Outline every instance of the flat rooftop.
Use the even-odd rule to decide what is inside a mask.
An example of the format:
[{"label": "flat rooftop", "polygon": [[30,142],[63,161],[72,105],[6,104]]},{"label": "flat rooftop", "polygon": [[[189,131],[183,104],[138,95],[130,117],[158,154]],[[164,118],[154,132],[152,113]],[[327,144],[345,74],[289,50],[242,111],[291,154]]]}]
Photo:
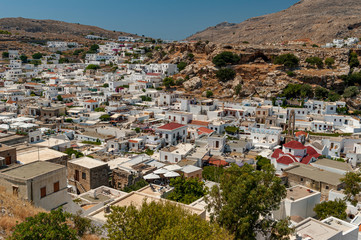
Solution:
[{"label": "flat rooftop", "polygon": [[65,166],[53,163],[37,161],[29,164],[22,165],[18,167],[2,171],[0,174],[3,174],[7,176],[24,179],[30,179],[35,177],[41,175],[64,168],[65,168]]},{"label": "flat rooftop", "polygon": [[301,186],[296,186],[294,187],[288,188],[287,191],[286,199],[289,199],[295,201],[301,199],[305,197],[315,195],[313,194],[320,193],[311,189]]},{"label": "flat rooftop", "polygon": [[69,161],[69,162],[89,169],[91,168],[95,168],[101,166],[106,165],[108,164],[99,160],[87,157],[83,157],[76,159]]},{"label": "flat rooftop", "polygon": [[[142,206],[142,205],[145,200],[148,204],[149,203],[153,201],[159,202],[157,201],[169,201],[169,200],[158,198],[147,194],[136,192],[132,192],[127,195],[123,197],[121,197],[110,204],[108,205],[112,206],[116,206],[127,207],[131,205],[138,207],[138,208]],[[104,222],[106,221],[106,213],[104,212],[104,208],[102,208],[90,214],[89,216],[96,220]],[[200,209],[183,204],[178,203],[171,201],[170,201],[190,211],[191,213],[199,215],[203,214],[205,211],[204,209]]]},{"label": "flat rooftop", "polygon": [[322,222],[340,231],[345,232],[346,232],[353,229],[358,228],[358,227],[354,225],[336,218],[332,217],[330,217],[328,218],[323,220]]},{"label": "flat rooftop", "polygon": [[28,148],[30,149],[23,150],[19,152],[17,152],[17,160],[22,163],[25,164],[37,161],[47,161],[52,160],[58,158],[62,158],[67,156],[67,154],[51,149],[45,148],[44,148]]},{"label": "flat rooftop", "polygon": [[334,168],[337,169],[345,171],[353,171],[353,170],[349,163],[337,161],[329,159],[328,159],[322,158],[324,159],[319,159],[315,162],[310,165],[317,165]]},{"label": "flat rooftop", "polygon": [[307,219],[301,222],[295,226],[295,232],[299,235],[304,238],[309,237],[310,239],[319,240],[327,240],[338,234],[340,231],[328,225],[317,220],[311,218],[307,218]]}]

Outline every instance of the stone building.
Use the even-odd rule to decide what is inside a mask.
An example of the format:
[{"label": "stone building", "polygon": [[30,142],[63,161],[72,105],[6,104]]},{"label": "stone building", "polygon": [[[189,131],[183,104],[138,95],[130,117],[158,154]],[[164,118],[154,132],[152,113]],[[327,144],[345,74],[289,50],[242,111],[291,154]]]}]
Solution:
[{"label": "stone building", "polygon": [[68,176],[69,184],[73,186],[78,194],[83,193],[101,186],[109,186],[109,174],[110,170],[108,164],[99,160],[87,157],[83,157],[81,158],[75,159],[68,162],[68,167],[67,165],[68,172]]},{"label": "stone building", "polygon": [[11,147],[4,144],[0,144],[0,157],[1,157],[5,159],[5,165],[11,165],[15,163],[16,163],[17,159],[16,149],[15,147]]},{"label": "stone building", "polygon": [[288,183],[292,188],[292,186],[301,185],[315,190],[321,192],[321,195],[328,196],[330,190],[339,190],[343,188],[344,184],[339,180],[344,177],[343,175],[328,171],[317,168],[312,166],[299,163],[293,163],[290,167],[285,169],[284,172],[286,174]]},{"label": "stone building", "polygon": [[22,199],[32,202],[36,206],[41,207],[47,210],[51,210],[67,203],[68,199],[67,191],[66,170],[65,166],[48,162],[37,161],[32,163],[6,169],[0,172],[0,186],[5,188],[5,191],[9,193],[17,196]]}]

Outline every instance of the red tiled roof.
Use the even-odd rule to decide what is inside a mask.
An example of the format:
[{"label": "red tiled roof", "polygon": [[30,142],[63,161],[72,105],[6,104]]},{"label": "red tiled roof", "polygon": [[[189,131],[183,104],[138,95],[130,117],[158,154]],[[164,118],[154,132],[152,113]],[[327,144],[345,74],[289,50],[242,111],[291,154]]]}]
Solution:
[{"label": "red tiled roof", "polygon": [[13,104],[17,102],[15,101],[9,100],[5,103],[9,104]]},{"label": "red tiled roof", "polygon": [[291,163],[298,162],[289,155],[285,155],[281,157],[282,158],[277,159],[277,163],[283,164],[286,165],[293,164]]},{"label": "red tiled roof", "polygon": [[313,155],[318,154],[316,150],[311,146],[307,146],[306,149],[307,147],[307,154],[309,155]]},{"label": "red tiled roof", "polygon": [[134,140],[129,140],[130,143],[138,143],[138,141]]},{"label": "red tiled roof", "polygon": [[40,85],[38,83],[32,82],[29,82],[25,84],[29,85]]},{"label": "red tiled roof", "polygon": [[297,141],[291,141],[283,145],[284,147],[294,149],[305,149],[306,147],[301,143]]},{"label": "red tiled roof", "polygon": [[215,131],[208,128],[202,127],[201,127],[197,129],[199,132],[204,133],[210,134],[211,133]]},{"label": "red tiled roof", "polygon": [[309,164],[312,158],[316,158],[316,159],[321,155],[319,154],[315,154],[313,155],[309,155],[303,158],[300,162],[304,164]]},{"label": "red tiled roof", "polygon": [[271,156],[271,158],[278,158],[280,154],[283,154],[283,151],[280,149],[276,149]]},{"label": "red tiled roof", "polygon": [[98,102],[92,99],[91,99],[84,102],[93,103]]},{"label": "red tiled roof", "polygon": [[158,127],[158,129],[165,130],[173,130],[177,129],[181,127],[182,127],[186,126],[178,123],[172,122],[167,124],[166,124],[160,127]]},{"label": "red tiled roof", "polygon": [[193,125],[208,126],[209,124],[209,122],[205,121],[193,120],[189,123],[192,125]]},{"label": "red tiled roof", "polygon": [[220,166],[228,166],[229,164],[229,163],[223,160],[209,160],[209,163],[213,165]]},{"label": "red tiled roof", "polygon": [[303,131],[299,131],[295,133],[295,137],[296,135],[298,137],[303,135],[306,136],[309,134]]}]

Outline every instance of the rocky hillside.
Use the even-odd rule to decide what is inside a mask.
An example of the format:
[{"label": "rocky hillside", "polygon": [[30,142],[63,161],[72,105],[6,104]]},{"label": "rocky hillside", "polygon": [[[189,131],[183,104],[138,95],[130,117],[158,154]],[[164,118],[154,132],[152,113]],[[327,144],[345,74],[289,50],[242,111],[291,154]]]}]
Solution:
[{"label": "rocky hillside", "polygon": [[[238,45],[218,44],[202,42],[184,44],[172,43],[160,50],[153,53],[153,58],[149,62],[187,63],[185,67],[179,74],[175,76],[176,84],[175,88],[197,98],[206,97],[207,91],[213,91],[213,97],[219,99],[240,101],[245,98],[258,97],[271,99],[281,93],[286,86],[291,83],[310,84],[314,89],[318,86],[338,92],[342,91],[345,87],[341,76],[346,75],[351,71],[348,62],[350,51],[349,49],[327,49],[310,47],[292,46],[282,47],[244,44]],[[230,51],[240,56],[240,62],[232,67],[236,72],[236,76],[233,80],[226,82],[221,82],[217,79],[216,74],[219,69],[211,62],[215,56],[224,51]],[[296,55],[300,60],[300,65],[290,76],[281,65],[272,64],[274,57],[287,53],[291,53]],[[335,61],[333,68],[320,68],[310,67],[305,59],[316,56],[324,60],[332,57]],[[243,86],[238,95],[236,93],[236,86]]]},{"label": "rocky hillside", "polygon": [[11,32],[13,37],[29,37],[39,39],[49,39],[70,40],[74,40],[80,38],[84,38],[84,36],[91,34],[100,36],[108,38],[116,38],[121,35],[136,36],[131,34],[122,32],[106,30],[98,27],[79,24],[80,23],[69,23],[60,21],[50,20],[41,20],[21,18],[2,18],[0,21],[0,30],[3,30]]},{"label": "rocky hillside", "polygon": [[263,43],[278,43],[286,41],[301,39],[310,39],[316,43],[323,43],[332,41],[332,39],[353,36],[359,37],[361,34],[361,21],[360,17],[361,11],[361,1],[357,0],[302,0],[287,9],[279,12],[259,17],[252,18],[238,24],[222,23],[216,26],[208,28],[189,37],[187,40],[207,40],[219,43],[240,43],[245,41],[256,44]]}]

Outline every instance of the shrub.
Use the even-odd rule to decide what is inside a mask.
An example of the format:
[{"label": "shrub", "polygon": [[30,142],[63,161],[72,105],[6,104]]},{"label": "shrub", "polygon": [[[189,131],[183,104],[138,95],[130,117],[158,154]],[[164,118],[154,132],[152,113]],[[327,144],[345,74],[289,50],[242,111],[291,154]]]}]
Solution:
[{"label": "shrub", "polygon": [[213,92],[211,90],[207,90],[206,93],[206,97],[209,98],[213,96]]},{"label": "shrub", "polygon": [[354,86],[352,86],[347,88],[346,88],[343,95],[346,98],[352,98],[358,95],[359,91],[358,87]]},{"label": "shrub", "polygon": [[187,63],[183,62],[181,62],[177,64],[178,70],[181,71],[185,69],[187,65]]},{"label": "shrub", "polygon": [[242,88],[242,84],[238,84],[235,88],[235,93],[236,95],[240,95]]},{"label": "shrub", "polygon": [[306,59],[306,63],[307,63],[313,66],[317,66],[318,68],[322,68],[323,66],[323,62],[321,58],[317,57],[310,57]]},{"label": "shrub", "polygon": [[299,59],[293,54],[289,53],[287,54],[283,54],[276,57],[275,56],[274,63],[274,64],[283,65],[287,68],[294,68],[298,66],[299,64]]},{"label": "shrub", "polygon": [[335,61],[334,59],[329,57],[330,58],[326,58],[325,61],[326,66],[330,68],[334,65]]},{"label": "shrub", "polygon": [[34,59],[41,59],[43,56],[43,54],[38,52],[32,55],[33,60]]},{"label": "shrub", "polygon": [[297,75],[292,71],[287,71],[286,73],[289,77],[293,77]]},{"label": "shrub", "polygon": [[215,56],[212,61],[217,67],[224,67],[230,64],[231,65],[238,64],[239,60],[240,62],[240,58],[238,55],[231,52],[229,52],[225,51]]},{"label": "shrub", "polygon": [[221,69],[217,71],[216,76],[219,80],[219,81],[226,82],[230,80],[233,80],[236,75],[236,73],[233,69],[227,68],[221,68]]},{"label": "shrub", "polygon": [[317,88],[316,86],[315,93],[315,97],[318,99],[326,99],[328,97],[329,91],[326,89],[318,86]]},{"label": "shrub", "polygon": [[174,79],[171,77],[167,77],[163,79],[163,84],[166,88],[170,88],[170,87],[175,85]]},{"label": "shrub", "polygon": [[86,70],[90,69],[95,70],[100,69],[100,66],[98,65],[93,64],[89,64],[86,68]]},{"label": "shrub", "polygon": [[351,52],[349,58],[349,64],[351,68],[354,68],[359,66],[360,64],[359,62],[357,53],[353,52]]}]

